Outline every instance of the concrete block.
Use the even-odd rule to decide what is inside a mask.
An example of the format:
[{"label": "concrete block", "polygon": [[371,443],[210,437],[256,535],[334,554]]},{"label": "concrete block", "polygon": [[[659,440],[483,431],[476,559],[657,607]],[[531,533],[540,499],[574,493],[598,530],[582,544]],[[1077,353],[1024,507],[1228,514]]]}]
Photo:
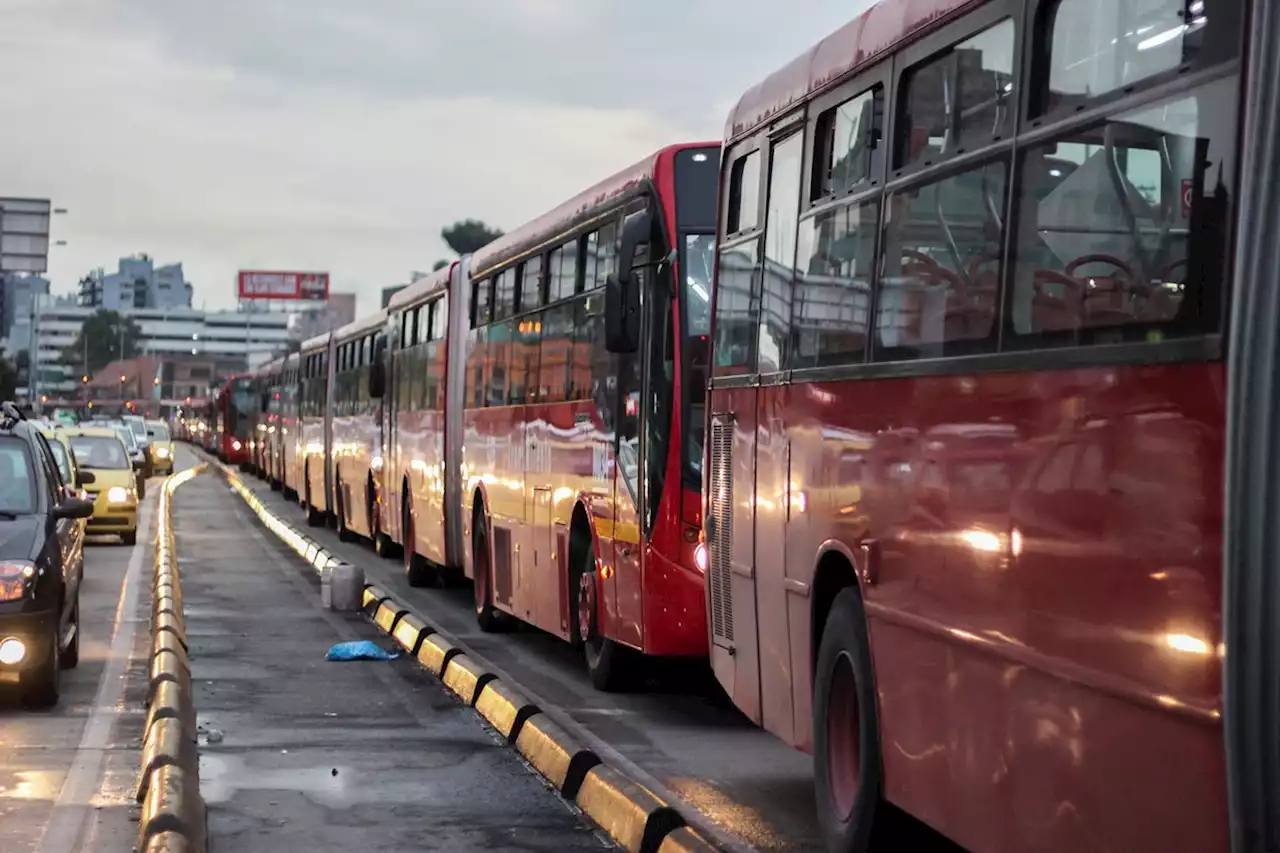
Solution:
[{"label": "concrete block", "polygon": [[183,621],[170,611],[166,610],[155,615],[153,622],[153,630],[156,634],[165,633],[171,633],[185,649],[189,649]]},{"label": "concrete block", "polygon": [[198,853],[189,841],[179,833],[166,831],[158,834],[149,839],[146,847],[142,853]]},{"label": "concrete block", "polygon": [[666,835],[658,849],[658,853],[718,853],[719,849],[689,827],[685,826],[677,829]]},{"label": "concrete block", "polygon": [[161,650],[151,660],[149,671],[148,703],[154,699],[159,684],[168,681],[176,683],[181,691],[190,691],[190,676],[184,659],[179,658],[172,650]]},{"label": "concrete block", "polygon": [[387,634],[391,634],[397,620],[408,610],[393,600],[389,599],[380,604],[375,612],[373,620],[378,627]]},{"label": "concrete block", "polygon": [[427,635],[429,631],[421,618],[410,612],[403,615],[396,624],[392,634],[395,640],[411,655],[416,655],[420,643],[423,636]]},{"label": "concrete block", "polygon": [[168,719],[178,719],[189,737],[194,738],[196,734],[196,718],[190,692],[182,689],[178,682],[165,679],[156,686],[149,704],[147,719],[144,729],[144,737],[159,720]]},{"label": "concrete block", "polygon": [[146,732],[142,762],[142,769],[136,794],[138,803],[144,801],[154,771],[164,766],[175,765],[194,775],[197,767],[197,754],[195,742],[186,736],[178,719],[161,719]]},{"label": "concrete block", "polygon": [[507,739],[508,743],[514,743],[524,722],[540,710],[520,693],[496,678],[485,684],[475,704],[477,711]]},{"label": "concrete block", "polygon": [[203,805],[200,801],[197,782],[182,769],[174,765],[165,765],[153,771],[149,781],[140,819],[137,849],[145,850],[150,838],[165,832],[177,833],[187,838],[197,850],[202,846],[204,823]]},{"label": "concrete block", "polygon": [[445,685],[469,705],[474,705],[482,688],[495,677],[469,658],[464,654],[458,654],[451,658],[445,668],[442,679]]},{"label": "concrete block", "polygon": [[379,586],[372,584],[367,584],[363,592],[362,599],[362,609],[371,616],[375,613],[378,606],[383,601],[390,597],[388,593]]},{"label": "concrete block", "polygon": [[322,572],[322,598],[327,585],[329,592],[329,599],[326,605],[329,609],[342,612],[356,612],[362,609],[365,586],[365,576],[362,568],[344,562]]},{"label": "concrete block", "polygon": [[441,635],[432,633],[421,638],[419,648],[416,657],[421,664],[436,676],[443,676],[447,664],[452,657],[460,653],[459,649]]},{"label": "concrete block", "polygon": [[175,634],[167,631],[154,634],[152,640],[152,658],[166,651],[170,652],[180,661],[182,665],[189,673],[190,669],[187,650]]},{"label": "concrete block", "polygon": [[600,759],[592,752],[582,747],[561,727],[544,714],[539,713],[534,715],[524,722],[517,737],[516,744],[517,751],[564,796],[572,798],[577,794],[587,772],[592,768],[600,764]]},{"label": "concrete block", "polygon": [[623,849],[631,853],[656,853],[666,835],[683,825],[683,821],[677,812],[645,788],[607,765],[599,765],[588,771],[575,798],[577,805]]}]

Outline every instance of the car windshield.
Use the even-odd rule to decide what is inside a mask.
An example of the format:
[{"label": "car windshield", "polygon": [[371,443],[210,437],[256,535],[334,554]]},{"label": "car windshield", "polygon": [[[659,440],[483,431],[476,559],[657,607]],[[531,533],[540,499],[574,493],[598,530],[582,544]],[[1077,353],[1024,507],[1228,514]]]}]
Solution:
[{"label": "car windshield", "polygon": [[139,439],[145,439],[147,435],[147,429],[144,422],[137,420],[128,420],[126,424],[135,437]]},{"label": "car windshield", "polygon": [[14,437],[0,437],[0,514],[29,514],[35,511],[35,479],[30,457],[23,441]]},{"label": "car windshield", "polygon": [[170,432],[167,424],[153,424],[148,426],[147,432],[150,437],[159,441],[166,441],[170,440]]},{"label": "car windshield", "polygon": [[108,436],[95,436],[84,435],[71,437],[72,449],[77,462],[82,468],[99,469],[129,469],[131,464],[121,440]]},{"label": "car windshield", "polygon": [[115,432],[119,435],[124,442],[130,454],[138,451],[139,447],[137,440],[132,431],[127,425],[120,425],[114,427]]},{"label": "car windshield", "polygon": [[48,443],[53,454],[63,481],[69,484],[73,482],[68,458],[65,447],[62,442],[54,439],[49,439]]}]

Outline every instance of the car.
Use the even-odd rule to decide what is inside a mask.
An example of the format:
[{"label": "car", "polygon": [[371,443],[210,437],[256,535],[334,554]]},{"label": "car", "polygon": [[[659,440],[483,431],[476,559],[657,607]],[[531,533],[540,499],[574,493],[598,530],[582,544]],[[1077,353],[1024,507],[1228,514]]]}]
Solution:
[{"label": "car", "polygon": [[148,431],[144,418],[137,415],[123,414],[121,419],[132,433],[143,456],[143,464],[144,478],[150,478],[154,473]]},{"label": "car", "polygon": [[47,441],[54,456],[65,489],[69,496],[90,499],[87,492],[79,483],[81,473],[65,431],[60,424],[49,424],[48,426],[42,425],[37,427]]},{"label": "car", "polygon": [[76,460],[81,469],[94,475],[94,482],[86,488],[94,498],[92,517],[88,520],[87,531],[92,534],[117,534],[126,545],[136,544],[140,494],[137,489],[137,475],[123,437],[117,429],[97,427],[83,427],[65,430]]},{"label": "car", "polygon": [[114,420],[100,422],[102,427],[115,431],[119,436],[125,445],[135,473],[135,487],[139,498],[145,498],[146,486],[145,455],[139,445],[133,432],[129,426],[122,421]]},{"label": "car", "polygon": [[[61,669],[76,667],[79,657],[79,596],[84,557],[82,520],[93,514],[93,503],[67,494],[49,443],[13,403],[0,404],[0,683],[17,684],[29,703],[47,708],[58,704]],[[95,483],[94,474],[84,471],[79,486]]]},{"label": "car", "polygon": [[162,421],[151,420],[146,423],[148,435],[150,442],[150,453],[154,472],[166,476],[172,474],[174,469],[174,456],[175,450],[169,425]]}]

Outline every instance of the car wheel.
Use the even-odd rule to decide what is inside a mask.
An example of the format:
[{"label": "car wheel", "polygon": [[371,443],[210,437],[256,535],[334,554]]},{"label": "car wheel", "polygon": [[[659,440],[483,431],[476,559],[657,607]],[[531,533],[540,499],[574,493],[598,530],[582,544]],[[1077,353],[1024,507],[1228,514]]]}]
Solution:
[{"label": "car wheel", "polygon": [[130,532],[121,534],[122,543],[127,546],[133,546],[137,544],[137,531],[135,530]]},{"label": "car wheel", "polygon": [[61,668],[66,669],[73,669],[78,665],[79,657],[80,631],[79,596],[77,591],[76,599],[72,612],[70,624],[73,629],[70,641],[61,654]]},{"label": "car wheel", "polygon": [[32,707],[43,708],[52,708],[58,703],[60,696],[61,663],[59,625],[56,619],[48,640],[51,647],[42,665],[37,669],[23,676],[22,687],[25,701]]}]

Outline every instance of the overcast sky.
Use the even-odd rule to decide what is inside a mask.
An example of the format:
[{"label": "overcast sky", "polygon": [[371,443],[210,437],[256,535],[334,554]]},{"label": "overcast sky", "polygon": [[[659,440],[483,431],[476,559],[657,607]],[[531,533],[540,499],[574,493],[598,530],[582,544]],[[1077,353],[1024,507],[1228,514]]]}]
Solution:
[{"label": "overcast sky", "polygon": [[866,0],[216,0],[0,0],[0,196],[47,197],[70,212],[56,220],[50,272],[56,292],[67,292],[87,270],[145,251],[161,262],[182,261],[200,307],[232,306],[237,268],[329,269],[336,290],[356,290],[361,313],[376,309],[379,290],[448,255],[438,232],[455,219],[474,217],[511,229],[670,141],[720,137],[728,110],[742,91],[851,18]]}]

